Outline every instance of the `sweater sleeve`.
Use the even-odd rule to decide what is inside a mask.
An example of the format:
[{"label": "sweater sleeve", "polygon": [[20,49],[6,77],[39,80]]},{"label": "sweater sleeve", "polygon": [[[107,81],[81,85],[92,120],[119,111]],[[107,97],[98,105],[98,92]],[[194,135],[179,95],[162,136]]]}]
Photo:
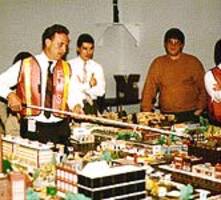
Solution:
[{"label": "sweater sleeve", "polygon": [[159,78],[159,74],[158,65],[156,60],[154,60],[150,66],[148,73],[146,77],[145,83],[143,88],[141,102],[141,111],[146,112],[152,111],[156,96],[159,84],[158,82]]},{"label": "sweater sleeve", "polygon": [[198,82],[196,82],[198,89],[199,94],[198,97],[197,109],[205,109],[207,106],[207,95],[205,87],[204,80],[205,71],[201,62],[199,61],[198,60],[199,66],[198,71],[196,75],[196,81]]}]

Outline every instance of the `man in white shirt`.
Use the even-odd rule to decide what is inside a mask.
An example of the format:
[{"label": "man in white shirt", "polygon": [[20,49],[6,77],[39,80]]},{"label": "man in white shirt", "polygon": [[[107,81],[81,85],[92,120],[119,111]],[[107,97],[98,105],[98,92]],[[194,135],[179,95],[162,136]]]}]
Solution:
[{"label": "man in white shirt", "polygon": [[210,123],[221,126],[221,39],[216,42],[216,43],[214,51],[214,58],[216,66],[210,70],[206,73],[204,79],[205,83],[205,87],[209,96],[208,103],[208,114],[210,122]]},{"label": "man in white shirt", "polygon": [[87,114],[97,114],[97,109],[102,112],[102,108],[97,104],[100,98],[101,99],[105,94],[105,81],[104,74],[102,66],[93,60],[93,57],[95,45],[94,40],[92,36],[86,33],[82,33],[78,38],[77,43],[77,47],[76,51],[78,56],[76,58],[69,60],[72,70],[72,72],[74,83],[78,88],[81,93],[81,95],[84,100],[84,104],[82,105],[84,108],[84,112]]},{"label": "man in white shirt", "polygon": [[[36,109],[32,109],[24,106],[24,104],[52,108],[53,110],[70,111],[75,111],[75,106],[81,103],[80,95],[78,95],[79,91],[70,83],[71,79],[71,69],[68,63],[62,60],[68,49],[70,39],[69,38],[69,31],[66,27],[56,24],[47,28],[42,35],[42,51],[39,55],[33,56],[17,62],[0,75],[0,86],[1,84],[0,96],[8,100],[8,105],[11,110],[15,112],[19,112],[21,116],[20,125],[21,125],[20,132],[22,137],[27,138],[45,143],[50,141],[56,144],[61,143],[68,146],[68,139],[70,132],[69,123],[67,117],[56,112],[50,113]],[[51,95],[50,106],[46,106],[46,96]],[[50,91],[48,93],[48,80],[51,80]],[[16,93],[10,88],[16,85]],[[76,95],[71,97],[69,93],[73,93]],[[50,79],[48,77],[49,73],[51,75]]]}]

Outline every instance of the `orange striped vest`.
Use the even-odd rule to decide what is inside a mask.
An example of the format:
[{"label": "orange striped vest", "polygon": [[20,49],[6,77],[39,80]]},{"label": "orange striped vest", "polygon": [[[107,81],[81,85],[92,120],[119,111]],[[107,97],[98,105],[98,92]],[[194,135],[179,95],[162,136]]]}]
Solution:
[{"label": "orange striped vest", "polygon": [[[212,101],[211,97],[209,97],[208,104],[208,114],[211,119],[216,122],[221,123],[221,103],[218,103],[214,101]],[[215,79],[216,80],[218,85],[221,86],[221,70],[217,67],[215,67],[211,69],[213,75]]]},{"label": "orange striped vest", "polygon": [[[40,67],[37,61],[34,57],[30,57],[23,60],[20,71],[16,92],[22,101],[23,104],[39,106],[42,106],[41,97],[41,72]],[[71,69],[69,64],[65,61],[59,60],[54,68],[53,75],[53,87],[52,104],[52,108],[58,110],[64,111],[68,111],[67,98],[68,100],[69,85],[71,74]],[[36,116],[40,114],[40,109],[24,108],[20,111],[22,116]],[[57,113],[52,113],[56,116],[61,117],[65,117],[64,115]]]}]

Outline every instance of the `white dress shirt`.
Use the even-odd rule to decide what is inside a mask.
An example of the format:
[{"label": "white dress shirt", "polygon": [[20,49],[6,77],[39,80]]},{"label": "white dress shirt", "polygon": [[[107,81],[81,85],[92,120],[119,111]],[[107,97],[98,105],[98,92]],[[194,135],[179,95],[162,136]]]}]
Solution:
[{"label": "white dress shirt", "polygon": [[[217,82],[214,77],[211,70],[207,71],[209,72],[206,72],[204,79],[205,85],[205,87],[208,93],[212,100],[213,101],[217,102],[217,103],[221,102],[221,90],[217,91],[214,90],[214,86],[218,83]],[[221,71],[221,63],[220,65],[219,63],[218,67]]]},{"label": "white dress shirt", "polygon": [[[85,63],[80,56],[76,57],[76,58],[69,60],[70,65],[71,65],[73,77],[73,84],[74,84],[78,87],[82,94],[82,98],[85,99],[87,98],[87,95],[91,97],[94,100],[96,100],[98,96],[103,96],[105,93],[105,81],[104,74],[102,66],[91,59],[89,60]],[[91,87],[89,83],[91,79],[92,76],[94,76],[97,82],[96,86]],[[86,77],[86,81],[84,81],[84,67],[86,67]]]},{"label": "white dress shirt", "polygon": [[[0,86],[1,84],[0,94],[3,98],[7,98],[8,94],[13,91],[9,88],[17,84],[18,79],[20,71],[21,63],[21,61],[18,61],[4,72],[0,75]],[[42,105],[44,105],[47,77],[48,61],[53,61],[53,63],[51,67],[52,71],[57,61],[53,60],[49,60],[47,56],[46,56],[44,52],[40,54],[35,56],[35,57],[39,64],[41,69],[41,99]],[[69,95],[68,100],[68,105],[71,110],[76,104],[81,104],[82,98],[81,100],[79,92],[80,93],[76,87],[69,87],[69,94],[74,92],[75,96]],[[40,122],[47,122],[45,123],[56,122],[61,121],[62,119],[53,115],[52,114],[48,120],[44,115],[44,112],[41,112],[40,115],[36,116],[31,116],[27,118],[32,119],[33,119]],[[73,98],[75,99],[70,99]]]}]

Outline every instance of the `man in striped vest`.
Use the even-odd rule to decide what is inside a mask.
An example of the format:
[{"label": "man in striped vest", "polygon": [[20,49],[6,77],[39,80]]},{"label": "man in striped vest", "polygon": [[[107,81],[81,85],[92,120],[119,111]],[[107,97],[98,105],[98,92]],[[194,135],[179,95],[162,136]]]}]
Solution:
[{"label": "man in striped vest", "polygon": [[[52,108],[52,110],[71,111],[81,112],[81,108],[82,102],[78,94],[78,90],[73,86],[71,84],[71,69],[68,63],[63,59],[67,52],[70,40],[69,37],[69,30],[62,25],[56,24],[46,28],[42,36],[42,52],[38,55],[29,57],[23,60],[17,62],[0,75],[0,81],[1,87],[0,96],[7,98],[9,108],[14,111],[19,112],[21,116],[20,125],[21,125],[20,132],[21,136],[33,140],[37,140],[44,143],[50,142],[68,145],[68,139],[70,135],[70,131],[68,118],[64,115],[57,113],[49,113],[36,109],[23,106],[26,105],[32,105],[40,107],[45,107]],[[11,87],[16,85],[16,92],[10,90]],[[70,98],[70,93],[75,93],[74,97]],[[51,98],[48,105],[48,95]],[[49,88],[49,74],[50,76],[50,91]]]}]

